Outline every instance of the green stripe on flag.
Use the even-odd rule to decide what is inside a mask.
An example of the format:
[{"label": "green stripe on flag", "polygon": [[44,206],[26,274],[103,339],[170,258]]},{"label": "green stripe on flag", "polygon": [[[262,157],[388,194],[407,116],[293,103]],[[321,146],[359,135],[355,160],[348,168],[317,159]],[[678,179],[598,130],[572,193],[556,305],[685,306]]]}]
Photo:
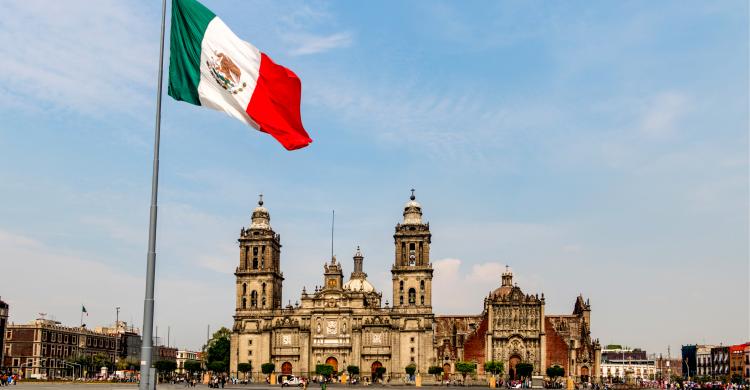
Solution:
[{"label": "green stripe on flag", "polygon": [[201,105],[198,94],[198,87],[200,80],[201,45],[206,28],[212,19],[217,16],[196,0],[172,0],[172,10],[170,40],[170,60],[168,94],[176,100],[180,100],[197,105]]}]

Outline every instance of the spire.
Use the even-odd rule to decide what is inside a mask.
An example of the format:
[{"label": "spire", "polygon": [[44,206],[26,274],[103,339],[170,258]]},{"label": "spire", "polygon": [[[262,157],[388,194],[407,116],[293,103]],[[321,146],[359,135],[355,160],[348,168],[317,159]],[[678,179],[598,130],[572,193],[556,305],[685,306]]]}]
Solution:
[{"label": "spire", "polygon": [[259,206],[263,206],[264,202],[263,201],[263,195],[261,192],[259,195],[259,199],[258,204]]},{"label": "spire", "polygon": [[508,265],[506,265],[505,273],[504,271],[501,276],[502,280],[501,286],[507,286],[509,287],[513,285],[512,280],[513,274]]},{"label": "spire", "polygon": [[366,277],[363,271],[363,254],[361,253],[360,246],[358,246],[353,257],[354,268],[350,278],[361,277]]},{"label": "spire", "polygon": [[414,190],[412,187],[411,192],[410,200],[414,201],[415,199],[415,194],[414,196],[415,188]]}]

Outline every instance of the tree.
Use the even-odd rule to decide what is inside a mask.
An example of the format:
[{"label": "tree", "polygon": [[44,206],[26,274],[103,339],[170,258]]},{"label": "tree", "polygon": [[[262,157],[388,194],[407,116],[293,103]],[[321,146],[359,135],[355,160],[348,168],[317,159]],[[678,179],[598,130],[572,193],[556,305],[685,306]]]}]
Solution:
[{"label": "tree", "polygon": [[533,371],[533,365],[530,363],[518,363],[516,366],[516,371],[519,376],[523,378],[529,378],[531,375]]},{"label": "tree", "polygon": [[476,368],[476,363],[473,362],[459,361],[456,364],[456,371],[460,372],[462,375],[464,383],[466,379],[466,376],[470,373],[471,373],[475,372]]},{"label": "tree", "polygon": [[226,366],[224,361],[214,361],[207,364],[207,368],[211,371],[215,373],[218,373],[225,372]]},{"label": "tree", "polygon": [[443,373],[443,368],[440,366],[430,366],[428,369],[428,374],[436,376],[435,377],[436,381],[439,380],[439,376]]},{"label": "tree", "polygon": [[334,371],[333,366],[332,366],[328,364],[317,364],[315,370],[316,374],[320,375],[326,378],[328,378]]},{"label": "tree", "polygon": [[184,364],[184,369],[191,374],[191,375],[201,371],[201,364],[199,361],[195,360],[186,360]]},{"label": "tree", "polygon": [[491,360],[484,363],[484,370],[493,374],[494,375],[502,374],[504,370],[504,362]]},{"label": "tree", "polygon": [[557,365],[553,366],[551,366],[546,369],[546,373],[549,378],[554,382],[556,383],[558,377],[562,377],[565,376],[565,372],[564,368]]},{"label": "tree", "polygon": [[98,371],[102,367],[106,367],[110,370],[113,366],[113,362],[107,354],[103,353],[98,353],[91,358],[91,363],[94,368]]},{"label": "tree", "polygon": [[120,370],[135,370],[139,368],[139,362],[137,359],[133,358],[128,358],[124,359],[120,359],[117,363],[117,369]]},{"label": "tree", "polygon": [[347,372],[351,375],[359,375],[360,371],[358,366],[354,365],[351,365],[347,366]]},{"label": "tree", "polygon": [[416,371],[417,368],[415,364],[411,363],[413,364],[410,364],[405,367],[405,371],[410,377],[414,375]]},{"label": "tree", "polygon": [[203,349],[207,357],[206,359],[207,367],[215,372],[227,372],[229,368],[230,342],[231,331],[225,327],[223,327],[216,331]]},{"label": "tree", "polygon": [[274,372],[275,368],[275,365],[276,364],[268,362],[270,363],[265,363],[261,365],[261,369],[262,373],[268,375]]},{"label": "tree", "polygon": [[160,360],[155,362],[154,366],[156,369],[158,374],[162,379],[166,376],[171,376],[171,373],[175,370],[177,366],[175,361]]},{"label": "tree", "polygon": [[246,380],[247,378],[247,374],[252,371],[252,364],[249,362],[245,363],[239,363],[237,366],[238,371],[244,373],[245,377]]},{"label": "tree", "polygon": [[740,384],[742,384],[743,380],[742,376],[737,374],[733,374],[731,377],[731,383],[739,385]]},{"label": "tree", "polygon": [[377,367],[375,371],[375,378],[372,379],[382,379],[386,371],[386,368],[381,366],[379,367]]}]

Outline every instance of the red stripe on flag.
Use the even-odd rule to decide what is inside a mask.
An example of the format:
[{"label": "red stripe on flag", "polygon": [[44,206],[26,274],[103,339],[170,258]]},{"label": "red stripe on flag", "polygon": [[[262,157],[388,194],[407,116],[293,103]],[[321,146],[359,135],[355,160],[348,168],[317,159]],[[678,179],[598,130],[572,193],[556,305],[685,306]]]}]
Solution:
[{"label": "red stripe on flag", "polygon": [[269,134],[282,144],[288,151],[302,148],[313,142],[302,125],[300,110],[301,92],[301,82],[294,72],[273,62],[266,54],[261,53],[261,61],[258,80],[254,91],[246,110],[247,114],[260,126],[260,130]]}]

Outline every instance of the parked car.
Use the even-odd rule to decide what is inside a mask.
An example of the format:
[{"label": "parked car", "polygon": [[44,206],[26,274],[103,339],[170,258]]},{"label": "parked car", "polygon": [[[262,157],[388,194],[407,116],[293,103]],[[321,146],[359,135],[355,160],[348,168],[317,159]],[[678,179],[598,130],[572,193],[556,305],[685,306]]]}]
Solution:
[{"label": "parked car", "polygon": [[303,382],[301,378],[294,376],[289,376],[289,377],[285,379],[282,383],[282,387],[289,386],[294,386],[301,387],[303,386]]}]

